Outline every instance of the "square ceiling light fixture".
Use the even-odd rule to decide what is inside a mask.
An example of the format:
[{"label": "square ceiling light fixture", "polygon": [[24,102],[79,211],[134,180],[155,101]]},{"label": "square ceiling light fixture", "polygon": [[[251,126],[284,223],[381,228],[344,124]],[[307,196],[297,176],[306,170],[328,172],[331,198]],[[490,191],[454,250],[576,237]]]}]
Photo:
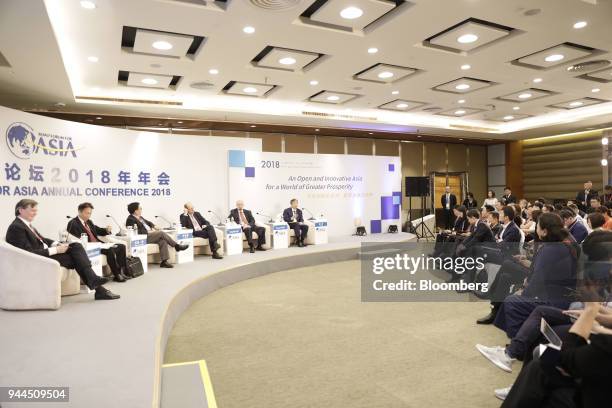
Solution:
[{"label": "square ceiling light fixture", "polygon": [[588,57],[601,53],[593,48],[566,42],[519,58],[510,62],[511,64],[528,68],[540,70],[549,69],[569,62]]},{"label": "square ceiling light fixture", "polygon": [[471,115],[485,111],[482,109],[466,107],[458,107],[451,109],[442,111],[435,114],[438,115],[457,118]]},{"label": "square ceiling light fixture", "polygon": [[605,69],[578,76],[577,78],[585,79],[601,83],[608,83],[612,82],[612,68],[607,68]]},{"label": "square ceiling light fixture", "polygon": [[401,10],[411,5],[411,2],[402,0],[316,0],[301,15],[299,19],[296,23],[322,28],[337,30],[352,33],[366,33],[387,22]]},{"label": "square ceiling light fixture", "polygon": [[186,57],[194,60],[205,39],[205,37],[154,30],[125,26],[124,25],[122,33],[122,39],[121,46],[124,51],[133,53],[173,58],[181,58]]},{"label": "square ceiling light fixture", "polygon": [[223,88],[222,92],[229,95],[236,95],[256,97],[266,97],[274,90],[279,87],[275,85],[254,83],[235,81],[231,81]]},{"label": "square ceiling light fixture", "polygon": [[268,68],[294,72],[304,72],[313,67],[313,66],[324,54],[279,47],[268,46],[251,61],[252,66],[263,68]]},{"label": "square ceiling light fixture", "polygon": [[176,90],[178,83],[182,77],[180,76],[133,72],[127,71],[119,71],[118,78],[118,83],[125,86],[150,88]]},{"label": "square ceiling light fixture", "polygon": [[321,103],[333,104],[337,105],[346,103],[359,97],[361,95],[342,92],[337,92],[326,90],[317,93],[309,97],[307,101]]},{"label": "square ceiling light fixture", "polygon": [[452,93],[457,94],[464,94],[476,91],[482,89],[492,86],[497,84],[491,81],[490,81],[467,77],[463,77],[452,81],[435,86],[432,90],[436,91]]},{"label": "square ceiling light fixture", "polygon": [[519,31],[513,28],[491,22],[473,18],[469,18],[426,39],[422,42],[422,46],[466,55],[479,48],[499,41],[507,38],[511,35],[516,35]]},{"label": "square ceiling light fixture", "polygon": [[546,90],[534,88],[529,88],[519,91],[515,92],[495,98],[495,99],[509,102],[520,103],[527,102],[557,94],[557,92]]},{"label": "square ceiling light fixture", "polygon": [[489,116],[485,116],[484,120],[499,122],[510,122],[527,118],[532,116],[533,115],[525,114],[509,113],[504,115],[497,113],[497,114]]},{"label": "square ceiling light fixture", "polygon": [[379,106],[379,109],[398,111],[403,112],[408,111],[422,107],[428,104],[424,102],[413,101],[401,99],[396,99],[396,100],[389,102]]},{"label": "square ceiling light fixture", "polygon": [[586,97],[585,98],[577,99],[565,102],[553,104],[548,106],[553,108],[570,110],[598,104],[608,102],[610,101],[596,98]]},{"label": "square ceiling light fixture", "polygon": [[353,79],[381,83],[393,83],[414,74],[419,71],[418,69],[388,64],[378,63],[353,75]]}]

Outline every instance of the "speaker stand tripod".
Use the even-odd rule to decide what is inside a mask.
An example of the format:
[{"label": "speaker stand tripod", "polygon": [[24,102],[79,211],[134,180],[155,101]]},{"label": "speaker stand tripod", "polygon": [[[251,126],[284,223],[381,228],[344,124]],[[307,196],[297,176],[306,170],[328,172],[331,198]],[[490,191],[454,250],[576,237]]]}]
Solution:
[{"label": "speaker stand tripod", "polygon": [[[421,200],[421,218],[419,223],[415,226],[413,225],[414,230],[417,237],[417,241],[418,243],[421,239],[425,239],[428,243],[431,237],[435,242],[435,235],[427,225],[426,225],[424,220],[425,216],[425,202],[426,196],[420,196]],[[411,203],[412,205],[412,199],[411,201],[412,196],[409,196],[409,206],[410,224],[412,224],[412,214],[411,209],[412,211]]]}]

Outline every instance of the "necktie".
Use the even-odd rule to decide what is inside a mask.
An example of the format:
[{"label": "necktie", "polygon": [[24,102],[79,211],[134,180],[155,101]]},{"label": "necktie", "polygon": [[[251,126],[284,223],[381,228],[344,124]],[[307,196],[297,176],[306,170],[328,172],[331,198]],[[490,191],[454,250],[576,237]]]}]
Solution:
[{"label": "necktie", "polygon": [[240,220],[242,224],[248,224],[245,216],[242,209],[240,209],[239,212]]},{"label": "necktie", "polygon": [[194,215],[189,215],[192,221],[193,227],[194,225],[194,230],[198,231],[202,230],[201,226],[197,220]]},{"label": "necktie", "polygon": [[29,227],[36,237],[42,242],[44,242],[43,238],[38,233],[34,227],[30,224]]},{"label": "necktie", "polygon": [[92,232],[90,228],[86,222],[83,224],[88,237],[88,241],[91,242],[96,242],[98,241],[96,237]]}]

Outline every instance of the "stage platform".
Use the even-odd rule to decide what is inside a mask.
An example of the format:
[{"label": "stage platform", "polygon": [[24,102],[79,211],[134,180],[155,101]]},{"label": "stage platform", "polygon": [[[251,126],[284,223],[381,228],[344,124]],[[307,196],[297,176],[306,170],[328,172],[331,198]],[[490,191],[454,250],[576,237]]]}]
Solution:
[{"label": "stage platform", "polygon": [[[159,407],[161,384],[161,366],[168,336],[179,315],[196,300],[218,289],[236,282],[274,272],[313,265],[356,259],[362,242],[375,242],[386,243],[415,241],[414,234],[398,233],[329,239],[331,243],[303,248],[292,247],[287,249],[227,256],[222,260],[214,260],[206,256],[197,257],[193,263],[178,265],[173,269],[162,269],[152,264],[144,276],[122,283],[111,282],[106,286],[122,296],[117,301],[93,301],[93,295],[79,295],[62,298],[62,307],[56,311],[28,311],[12,312],[0,310],[0,386],[70,386],[70,403],[54,403],[53,407],[75,407],[102,408],[115,407],[144,408]],[[2,408],[19,407],[39,407],[40,403],[1,403]]]}]

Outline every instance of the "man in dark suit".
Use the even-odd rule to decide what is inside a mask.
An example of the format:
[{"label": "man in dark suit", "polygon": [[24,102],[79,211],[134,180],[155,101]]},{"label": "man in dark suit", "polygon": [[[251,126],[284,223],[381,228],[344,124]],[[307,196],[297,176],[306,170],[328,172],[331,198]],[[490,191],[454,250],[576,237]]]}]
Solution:
[{"label": "man in dark suit", "polygon": [[[228,218],[231,218],[235,223],[240,224],[244,233],[250,249],[250,253],[254,253],[255,249],[261,251],[266,251],[263,247],[265,243],[265,228],[257,225],[251,211],[244,209],[244,203],[241,199],[236,202],[236,208],[231,210]],[[256,248],[253,238],[253,231],[257,234],[257,244]]]},{"label": "man in dark suit", "polygon": [[572,209],[568,207],[564,207],[559,214],[565,226],[578,244],[581,244],[588,235],[589,233],[586,227],[582,222],[578,221],[576,213]]},{"label": "man in dark suit", "polygon": [[[75,237],[79,238],[82,234],[86,234],[88,238],[88,242],[102,242],[98,237],[112,234],[112,227],[110,226],[103,228],[96,226],[91,220],[92,211],[94,207],[91,203],[86,202],[78,205],[78,216],[70,220],[67,225],[67,231]],[[128,278],[126,264],[126,246],[116,242],[111,248],[102,248],[101,253],[106,256],[108,264],[113,274],[115,282],[125,282]]]},{"label": "man in dark suit", "polygon": [[194,230],[193,236],[208,239],[210,248],[212,253],[212,258],[217,259],[224,259],[218,252],[220,245],[218,241],[215,229],[200,213],[195,211],[192,203],[186,203],[184,206],[185,212],[179,216],[182,227]]},{"label": "man in dark suit", "polygon": [[511,189],[509,187],[505,187],[504,191],[504,195],[501,196],[500,202],[504,205],[506,205],[517,202],[516,196],[512,195]]},{"label": "man in dark suit", "polygon": [[6,242],[16,247],[43,257],[47,257],[58,261],[61,266],[70,269],[75,269],[83,281],[90,289],[95,290],[95,300],[103,300],[118,299],[120,296],[113,293],[103,286],[109,279],[97,276],[91,267],[91,263],[84,249],[80,243],[59,243],[44,237],[31,225],[37,214],[37,202],[30,199],[22,199],[15,205],[15,219],[9,227],[6,234]]},{"label": "man in dark suit", "polygon": [[470,209],[467,213],[467,217],[468,221],[471,226],[473,231],[471,231],[470,236],[463,241],[459,248],[465,255],[474,246],[479,243],[488,242],[496,242],[492,231],[486,221],[481,219],[479,211],[475,209]]},{"label": "man in dark suit", "polygon": [[169,252],[169,248],[172,247],[177,251],[181,251],[187,249],[188,245],[177,244],[169,235],[162,231],[153,223],[147,220],[142,217],[142,206],[137,202],[133,202],[128,205],[127,209],[130,214],[126,220],[126,226],[132,226],[136,225],[137,232],[138,234],[147,235],[147,243],[159,244],[160,257],[161,259],[160,267],[165,268],[173,268],[173,265],[168,262],[170,256]]},{"label": "man in dark suit", "polygon": [[586,211],[590,203],[590,201],[593,197],[597,197],[598,195],[597,191],[592,189],[592,181],[588,181],[584,183],[584,189],[578,192],[576,196],[576,203],[581,210]]},{"label": "man in dark suit", "polygon": [[444,213],[444,221],[445,229],[450,230],[453,225],[453,210],[457,204],[457,199],[455,195],[451,193],[451,189],[450,186],[445,186],[445,192],[441,198],[441,202]]},{"label": "man in dark suit", "polygon": [[303,247],[307,246],[305,240],[308,230],[308,226],[304,224],[304,221],[301,209],[298,208],[298,200],[294,198],[290,202],[290,207],[285,209],[283,213],[283,217],[284,221],[288,223],[290,227],[294,230],[296,242],[299,247]]},{"label": "man in dark suit", "polygon": [[498,236],[502,229],[502,225],[499,222],[499,213],[495,212],[490,212],[487,216],[487,221],[495,239],[497,239]]},{"label": "man in dark suit", "polygon": [[595,212],[597,209],[601,207],[601,202],[599,197],[598,196],[594,196],[590,198],[588,209],[587,207],[586,212],[588,214]]},{"label": "man in dark suit", "polygon": [[509,206],[504,206],[502,212],[500,215],[500,220],[502,223],[502,228],[497,239],[498,242],[512,243],[516,243],[520,242],[521,236],[520,230],[514,221],[515,217],[515,212],[513,208]]}]

